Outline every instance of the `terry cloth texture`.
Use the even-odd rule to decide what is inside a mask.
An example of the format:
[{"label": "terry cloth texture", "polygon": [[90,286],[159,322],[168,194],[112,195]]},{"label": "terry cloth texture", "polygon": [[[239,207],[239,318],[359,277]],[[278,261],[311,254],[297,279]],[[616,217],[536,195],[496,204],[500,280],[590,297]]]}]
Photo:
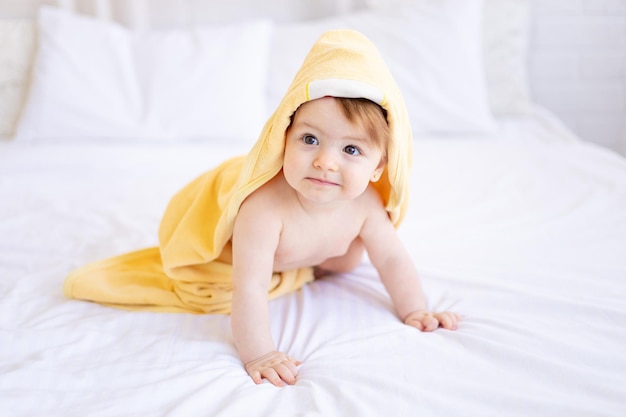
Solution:
[{"label": "terry cloth texture", "polygon": [[[230,244],[235,218],[244,199],[281,171],[286,132],[292,115],[302,103],[324,96],[368,98],[380,104],[386,111],[391,134],[388,150],[388,163],[382,178],[373,185],[381,195],[392,222],[397,226],[406,212],[409,189],[408,182],[412,151],[412,136],[404,101],[390,72],[373,44],[360,33],[348,29],[325,32],[312,47],[281,103],[265,125],[259,138],[247,155],[229,160],[195,179],[172,198],[163,216],[159,230],[159,246],[137,251],[89,264],[72,272],[65,281],[64,294],[70,298],[80,299],[131,310],[206,313],[229,313],[232,290],[231,279]],[[274,274],[269,292],[271,298],[299,289],[313,278],[311,267]]]}]

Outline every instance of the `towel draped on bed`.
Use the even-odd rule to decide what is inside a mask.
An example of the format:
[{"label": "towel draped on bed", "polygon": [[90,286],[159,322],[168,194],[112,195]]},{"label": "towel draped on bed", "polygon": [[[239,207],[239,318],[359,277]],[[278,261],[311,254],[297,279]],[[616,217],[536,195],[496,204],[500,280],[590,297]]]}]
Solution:
[{"label": "towel draped on bed", "polygon": [[[236,216],[244,199],[280,172],[285,144],[285,135],[292,115],[302,103],[325,96],[367,98],[380,104],[387,112],[387,118],[391,132],[386,170],[381,179],[373,185],[380,194],[391,219],[397,227],[407,210],[409,186],[408,182],[412,151],[412,137],[404,101],[390,72],[373,44],[358,32],[347,30],[325,32],[312,47],[281,103],[265,125],[258,140],[247,155],[231,159],[198,177],[175,195],[166,209],[159,228],[159,246],[129,253],[89,264],[72,272],[65,281],[64,292],[67,297],[92,301],[107,305],[134,310],[205,313],[230,313],[232,266],[230,262],[230,241]],[[313,279],[312,268],[274,273],[269,290],[269,299],[296,290]]]}]

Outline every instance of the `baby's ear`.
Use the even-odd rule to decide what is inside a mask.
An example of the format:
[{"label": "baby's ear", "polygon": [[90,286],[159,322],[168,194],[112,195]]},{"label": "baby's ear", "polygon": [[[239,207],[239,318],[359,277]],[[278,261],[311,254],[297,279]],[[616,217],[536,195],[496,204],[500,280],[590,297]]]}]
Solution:
[{"label": "baby's ear", "polygon": [[381,175],[384,170],[384,164],[383,167],[377,168],[372,174],[370,178],[370,181],[373,182],[377,182],[381,177]]},{"label": "baby's ear", "polygon": [[371,183],[372,182],[376,182],[380,179],[383,172],[386,166],[386,158],[382,157],[377,167],[372,174],[370,178]]}]

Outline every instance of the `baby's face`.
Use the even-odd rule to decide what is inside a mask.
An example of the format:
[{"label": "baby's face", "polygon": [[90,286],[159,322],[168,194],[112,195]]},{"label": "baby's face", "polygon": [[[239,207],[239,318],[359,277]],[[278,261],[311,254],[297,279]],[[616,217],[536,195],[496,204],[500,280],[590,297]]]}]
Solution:
[{"label": "baby's face", "polygon": [[283,173],[288,183],[303,197],[313,202],[320,203],[354,199],[364,192],[370,181],[378,181],[384,168],[383,151],[377,148],[362,127],[347,120],[335,99],[331,97],[324,97],[306,103],[300,106],[286,137],[285,153],[283,167]]}]

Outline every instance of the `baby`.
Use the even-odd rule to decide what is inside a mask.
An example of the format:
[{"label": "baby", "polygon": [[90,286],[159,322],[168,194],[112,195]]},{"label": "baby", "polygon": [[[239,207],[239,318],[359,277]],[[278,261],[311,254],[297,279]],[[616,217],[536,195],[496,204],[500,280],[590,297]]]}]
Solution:
[{"label": "baby", "polygon": [[422,331],[432,331],[440,326],[452,330],[456,328],[459,316],[452,312],[433,313],[428,310],[416,270],[400,240],[378,194],[369,184],[380,180],[386,164],[389,130],[383,108],[367,99],[324,97],[303,103],[295,113],[286,134],[283,168],[274,178],[256,190],[243,202],[235,222],[232,240],[233,266],[232,329],[237,349],[248,373],[257,384],[265,378],[278,387],[296,382],[298,360],[276,350],[270,334],[267,296],[269,281],[273,271],[277,272],[312,266],[326,272],[344,272],[352,270],[359,262],[365,248],[391,298],[400,319]]},{"label": "baby", "polygon": [[395,232],[407,210],[412,139],[408,115],[400,90],[375,46],[362,34],[348,30],[326,31],[311,48],[285,95],[248,154],[229,160],[199,176],[176,194],[169,203],[159,226],[159,246],[135,251],[86,265],[71,272],[64,284],[65,296],[132,310],[210,314],[232,314],[232,329],[236,347],[250,377],[258,384],[265,379],[278,386],[295,383],[299,361],[277,350],[270,334],[268,299],[298,290],[315,276],[352,271],[366,250],[392,300],[400,320],[425,332],[438,328],[455,329],[460,316],[450,312],[432,313],[427,307],[415,267]]}]

